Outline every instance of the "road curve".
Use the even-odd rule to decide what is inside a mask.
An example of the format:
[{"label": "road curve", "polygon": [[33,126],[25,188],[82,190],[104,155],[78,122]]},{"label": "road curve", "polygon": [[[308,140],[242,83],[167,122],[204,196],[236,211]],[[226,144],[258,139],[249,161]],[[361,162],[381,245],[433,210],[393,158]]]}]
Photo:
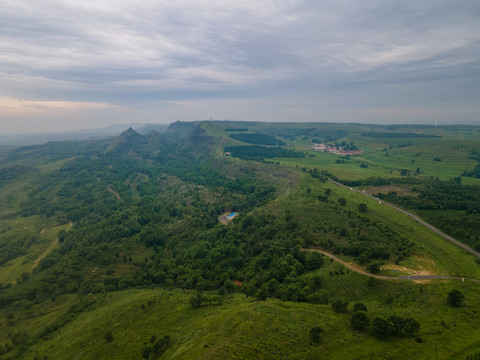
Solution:
[{"label": "road curve", "polygon": [[[107,185],[107,190],[115,195],[118,200],[123,201],[118,192],[117,192],[112,189],[111,188],[112,185],[110,184]],[[104,183],[99,176],[97,179],[97,182],[102,183]]]},{"label": "road curve", "polygon": [[340,259],[334,255],[321,249],[315,248],[308,249],[302,249],[305,251],[318,252],[330,258],[346,267],[351,270],[360,274],[378,279],[385,280],[463,280],[465,279],[476,282],[480,282],[480,280],[471,278],[457,277],[442,275],[412,275],[392,276],[372,274],[365,271],[345,261]]},{"label": "road curve", "polygon": [[111,190],[111,186],[110,183],[107,187],[107,190],[112,193],[116,196],[118,200],[122,201],[122,200],[118,192],[117,192],[112,189]]},{"label": "road curve", "polygon": [[[396,210],[405,214],[415,220],[420,224],[457,246],[469,253],[480,259],[480,253],[471,248],[463,243],[444,233],[413,214],[396,206],[382,200],[381,199],[381,203],[386,205]],[[350,190],[368,197],[376,201],[380,200],[373,196],[333,180],[329,178],[329,181],[339,186],[346,188]]]}]

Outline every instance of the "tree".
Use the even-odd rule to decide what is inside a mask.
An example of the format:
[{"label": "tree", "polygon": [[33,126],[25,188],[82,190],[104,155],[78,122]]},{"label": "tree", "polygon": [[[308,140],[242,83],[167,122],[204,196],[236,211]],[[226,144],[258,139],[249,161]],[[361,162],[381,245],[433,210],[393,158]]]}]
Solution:
[{"label": "tree", "polygon": [[371,263],[367,268],[368,271],[374,274],[379,273],[381,269],[381,264],[374,262],[375,263]]},{"label": "tree", "polygon": [[307,252],[306,256],[305,257],[305,266],[306,270],[314,270],[320,268],[323,264],[324,262],[323,257],[320,253],[314,252]]},{"label": "tree", "polygon": [[358,208],[360,212],[365,213],[367,212],[367,204],[363,203],[361,203]]},{"label": "tree", "polygon": [[114,339],[113,335],[111,331],[107,331],[104,336],[106,341],[108,342],[112,342]]},{"label": "tree", "polygon": [[385,319],[377,316],[373,318],[372,323],[372,329],[375,336],[379,338],[384,338],[390,334],[391,334],[393,328],[392,324]]},{"label": "tree", "polygon": [[366,312],[368,311],[366,305],[362,303],[358,302],[354,304],[353,309],[354,312],[361,311]]},{"label": "tree", "polygon": [[202,302],[202,298],[201,294],[197,292],[197,294],[190,297],[189,302],[194,310],[200,307]]},{"label": "tree", "polygon": [[420,329],[420,325],[417,320],[416,320],[412,318],[406,318],[405,321],[403,331],[406,335],[415,336],[413,335],[417,334]]},{"label": "tree", "polygon": [[315,343],[319,343],[320,341],[320,334],[324,332],[324,330],[322,327],[318,326],[315,326],[310,329],[310,338],[311,342]]},{"label": "tree", "polygon": [[453,290],[449,292],[447,297],[447,301],[450,306],[458,307],[462,304],[465,297],[463,293],[456,289],[453,289]]},{"label": "tree", "polygon": [[142,358],[147,359],[149,358],[150,354],[152,351],[152,347],[148,346],[144,347],[141,351],[141,354]]},{"label": "tree", "polygon": [[348,304],[350,304],[346,301],[338,300],[334,300],[331,305],[333,310],[336,312],[347,312]]},{"label": "tree", "polygon": [[171,336],[167,335],[159,339],[155,342],[153,344],[152,350],[155,354],[157,358],[158,357],[162,355],[168,348],[170,344],[170,337]]},{"label": "tree", "polygon": [[340,198],[339,197],[338,202],[341,206],[345,206],[347,201],[346,200],[345,198]]},{"label": "tree", "polygon": [[322,289],[313,293],[307,297],[307,301],[311,303],[318,304],[328,304],[329,300],[329,298],[328,300],[329,295],[328,291]]},{"label": "tree", "polygon": [[370,323],[370,321],[367,315],[362,311],[355,311],[350,320],[351,326],[353,328],[356,330],[362,331],[366,329]]}]

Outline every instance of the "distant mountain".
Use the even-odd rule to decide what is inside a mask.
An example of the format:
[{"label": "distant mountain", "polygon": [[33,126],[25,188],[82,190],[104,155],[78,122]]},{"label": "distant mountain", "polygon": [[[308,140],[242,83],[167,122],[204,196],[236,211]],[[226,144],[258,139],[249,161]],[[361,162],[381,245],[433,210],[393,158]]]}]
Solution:
[{"label": "distant mountain", "polygon": [[194,134],[200,127],[201,122],[187,122],[177,121],[171,124],[170,124],[168,128],[165,132],[166,137],[172,140],[178,140],[186,138]]},{"label": "distant mountain", "polygon": [[126,129],[131,128],[137,130],[139,133],[144,135],[151,131],[163,132],[168,126],[168,124],[114,124],[104,128],[76,130],[71,132],[61,133],[31,134],[0,135],[0,145],[12,145],[16,146],[33,145],[38,145],[53,141],[85,140],[92,139],[107,138],[116,136],[122,133]]},{"label": "distant mountain", "polygon": [[144,124],[144,125],[137,127],[133,127],[137,132],[143,135],[145,135],[153,131],[160,133],[164,132],[167,128],[168,128],[169,124]]},{"label": "distant mountain", "polygon": [[115,138],[113,140],[105,152],[118,151],[127,151],[132,150],[140,145],[144,144],[148,141],[145,136],[138,133],[130,127]]}]

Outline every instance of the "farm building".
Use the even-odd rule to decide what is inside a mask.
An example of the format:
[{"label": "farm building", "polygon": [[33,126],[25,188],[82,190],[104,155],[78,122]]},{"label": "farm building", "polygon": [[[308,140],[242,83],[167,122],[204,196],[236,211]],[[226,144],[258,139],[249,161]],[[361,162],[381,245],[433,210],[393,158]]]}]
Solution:
[{"label": "farm building", "polygon": [[237,212],[231,212],[233,213],[227,212],[226,212],[221,215],[220,215],[218,219],[221,223],[226,225],[229,222],[239,215]]},{"label": "farm building", "polygon": [[227,220],[231,220],[237,216],[238,214],[237,212],[233,212],[233,213],[227,216]]}]

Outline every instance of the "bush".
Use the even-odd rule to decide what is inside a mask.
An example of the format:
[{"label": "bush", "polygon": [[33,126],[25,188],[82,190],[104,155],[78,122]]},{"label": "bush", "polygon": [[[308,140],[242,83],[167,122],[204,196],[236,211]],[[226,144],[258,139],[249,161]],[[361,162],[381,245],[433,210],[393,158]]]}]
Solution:
[{"label": "bush", "polygon": [[317,291],[307,297],[307,301],[311,303],[318,304],[325,304],[325,305],[329,303],[329,298],[328,300],[329,295],[328,291],[324,290],[321,290]]},{"label": "bush", "polygon": [[420,329],[420,325],[417,320],[411,318],[407,318],[396,315],[391,316],[387,318],[375,317],[372,322],[372,329],[375,335],[379,338],[384,338],[389,335],[404,336],[413,336],[417,334]]},{"label": "bush", "polygon": [[107,331],[104,336],[106,341],[108,342],[112,342],[114,339],[113,335],[111,331]]},{"label": "bush", "polygon": [[384,338],[389,335],[392,331],[392,325],[385,319],[377,316],[373,318],[372,323],[372,328],[374,335],[378,338]]},{"label": "bush", "polygon": [[202,303],[202,297],[200,293],[197,293],[197,294],[190,297],[189,302],[194,310],[200,307]]},{"label": "bush", "polygon": [[366,305],[362,303],[358,302],[354,304],[353,309],[354,312],[361,311],[366,312],[368,311]]},{"label": "bush", "polygon": [[324,332],[324,330],[322,327],[318,326],[315,326],[310,329],[310,340],[314,343],[319,343],[320,341],[320,334]]},{"label": "bush", "polygon": [[453,290],[449,292],[447,297],[447,301],[450,306],[458,307],[462,304],[465,297],[463,293],[456,289],[453,289]]},{"label": "bush", "polygon": [[352,316],[350,320],[351,327],[356,330],[362,331],[366,329],[369,325],[370,321],[367,315],[362,311],[356,311]]},{"label": "bush", "polygon": [[323,264],[324,262],[323,257],[320,253],[314,252],[308,252],[305,256],[305,266],[306,270],[314,270],[320,268]]},{"label": "bush", "polygon": [[335,300],[331,305],[333,310],[336,312],[343,312],[341,313],[347,312],[348,304],[350,304],[346,301],[339,300]]},{"label": "bush", "polygon": [[380,269],[381,265],[380,263],[371,263],[367,268],[367,270],[371,273],[375,274],[380,272],[381,268]]}]

